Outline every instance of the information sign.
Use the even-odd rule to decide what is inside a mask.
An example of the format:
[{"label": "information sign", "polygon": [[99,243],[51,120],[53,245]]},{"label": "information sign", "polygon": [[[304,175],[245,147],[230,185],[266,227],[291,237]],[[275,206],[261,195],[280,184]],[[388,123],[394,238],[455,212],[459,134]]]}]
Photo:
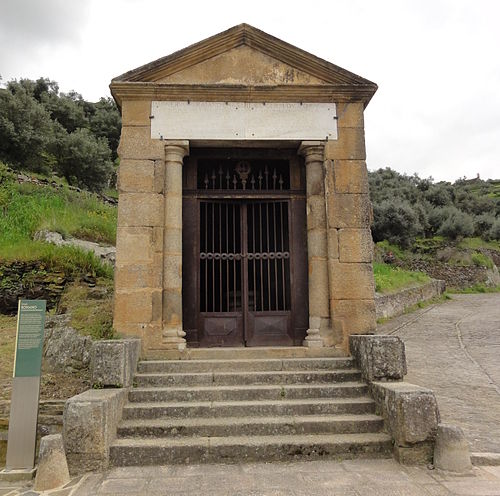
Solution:
[{"label": "information sign", "polygon": [[31,471],[34,467],[41,369],[45,320],[46,300],[20,300],[19,302],[14,366],[9,425],[6,464],[6,471]]},{"label": "information sign", "polygon": [[15,358],[14,371],[14,377],[35,377],[40,376],[43,344],[46,304],[45,300],[20,300],[19,304]]}]

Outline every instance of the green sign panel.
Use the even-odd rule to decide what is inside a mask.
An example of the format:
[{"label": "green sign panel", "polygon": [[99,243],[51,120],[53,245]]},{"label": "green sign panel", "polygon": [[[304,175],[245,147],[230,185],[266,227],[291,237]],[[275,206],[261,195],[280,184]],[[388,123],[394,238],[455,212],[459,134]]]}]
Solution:
[{"label": "green sign panel", "polygon": [[39,377],[41,372],[46,305],[46,300],[19,300],[16,346],[14,369],[14,377]]}]

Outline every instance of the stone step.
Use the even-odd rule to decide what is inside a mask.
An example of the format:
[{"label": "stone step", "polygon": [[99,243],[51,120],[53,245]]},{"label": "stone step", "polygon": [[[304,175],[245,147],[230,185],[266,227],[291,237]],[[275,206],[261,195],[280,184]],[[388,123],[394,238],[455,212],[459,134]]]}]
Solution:
[{"label": "stone step", "polygon": [[343,434],[248,436],[185,438],[168,439],[164,438],[150,439],[124,438],[115,440],[110,447],[110,461],[113,466],[150,465],[158,465],[207,462],[214,463],[237,463],[253,461],[283,461],[334,458],[359,458],[390,457],[392,448],[391,438],[386,433],[364,433],[362,434]]},{"label": "stone step", "polygon": [[182,402],[128,403],[123,410],[123,419],[150,419],[166,417],[170,418],[217,417],[263,416],[308,415],[374,413],[375,405],[371,398],[363,396],[355,398],[313,399],[279,400],[246,401]]},{"label": "stone step", "polygon": [[172,401],[176,402],[189,401],[224,401],[263,400],[276,400],[310,398],[327,398],[354,397],[367,394],[367,384],[360,382],[340,382],[342,383],[328,384],[274,385],[213,386],[167,387],[166,388],[152,387],[135,388],[130,391],[128,397],[130,402],[163,402]]},{"label": "stone step", "polygon": [[296,371],[272,371],[250,372],[210,372],[188,373],[172,373],[168,374],[154,373],[139,373],[135,375],[135,383],[138,387],[165,386],[181,385],[185,386],[220,385],[279,384],[277,385],[294,384],[329,383],[352,381],[357,381],[361,378],[359,370],[355,369],[346,369],[342,370]]},{"label": "stone step", "polygon": [[379,432],[383,426],[383,419],[379,416],[371,414],[359,414],[357,415],[324,415],[260,417],[200,418],[132,420],[126,420],[121,422],[118,428],[118,437],[184,437],[188,436],[203,437],[216,437],[252,435],[256,436],[275,435],[288,435],[315,434],[319,433],[336,434],[371,432]]},{"label": "stone step", "polygon": [[345,357],[346,354],[344,350],[331,347],[317,348],[312,348],[300,346],[292,346],[290,347],[237,347],[215,348],[187,348],[183,351],[173,350],[148,350],[147,355],[147,359],[158,360],[185,360],[228,359],[254,359],[279,358]]},{"label": "stone step", "polygon": [[260,359],[233,359],[177,360],[151,360],[138,362],[138,373],[190,373],[224,371],[244,372],[245,371],[282,371],[305,370],[331,370],[353,368],[354,363],[352,358],[325,358],[282,358]]}]

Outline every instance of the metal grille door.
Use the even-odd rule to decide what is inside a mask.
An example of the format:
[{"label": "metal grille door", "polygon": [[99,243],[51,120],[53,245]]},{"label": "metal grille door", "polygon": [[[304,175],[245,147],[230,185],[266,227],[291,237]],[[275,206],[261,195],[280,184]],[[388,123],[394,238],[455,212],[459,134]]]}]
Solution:
[{"label": "metal grille door", "polygon": [[201,207],[200,258],[200,301],[201,311],[207,313],[219,313],[242,312],[241,286],[242,262],[241,223],[241,210],[239,204],[202,202]]},{"label": "metal grille door", "polygon": [[246,345],[291,344],[291,315],[290,250],[288,201],[207,202],[200,202],[200,227],[199,280],[200,324],[202,331],[202,344],[224,346]]},{"label": "metal grille door", "polygon": [[290,257],[288,233],[288,202],[260,202],[247,204],[247,224],[248,228],[247,243],[249,302],[249,310],[255,312],[290,311],[290,296],[289,261]]}]

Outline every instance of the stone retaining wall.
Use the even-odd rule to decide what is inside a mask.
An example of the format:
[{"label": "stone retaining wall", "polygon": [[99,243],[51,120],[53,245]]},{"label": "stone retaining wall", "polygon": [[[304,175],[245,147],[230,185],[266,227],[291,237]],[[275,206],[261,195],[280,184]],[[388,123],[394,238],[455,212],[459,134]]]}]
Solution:
[{"label": "stone retaining wall", "polygon": [[47,302],[47,309],[49,310],[55,307],[59,300],[67,282],[67,277],[62,271],[54,272],[47,270],[47,268],[41,261],[32,261],[28,262],[20,261],[0,263],[0,279],[2,282],[2,287],[0,291],[0,314],[15,314],[18,309],[18,301],[20,298],[29,299],[45,299]]},{"label": "stone retaining wall", "polygon": [[491,286],[495,286],[499,283],[493,281],[494,275],[494,270],[482,266],[470,265],[463,266],[442,262],[435,260],[430,261],[421,259],[403,263],[402,268],[406,270],[425,272],[430,277],[434,279],[443,280],[447,287],[452,287],[462,289],[481,283]]},{"label": "stone retaining wall", "polygon": [[445,282],[441,280],[432,280],[429,282],[420,286],[407,288],[395,293],[387,294],[376,294],[375,298],[376,314],[377,319],[394,317],[403,314],[405,310],[421,302],[426,301],[439,296],[445,291],[446,287]]}]

